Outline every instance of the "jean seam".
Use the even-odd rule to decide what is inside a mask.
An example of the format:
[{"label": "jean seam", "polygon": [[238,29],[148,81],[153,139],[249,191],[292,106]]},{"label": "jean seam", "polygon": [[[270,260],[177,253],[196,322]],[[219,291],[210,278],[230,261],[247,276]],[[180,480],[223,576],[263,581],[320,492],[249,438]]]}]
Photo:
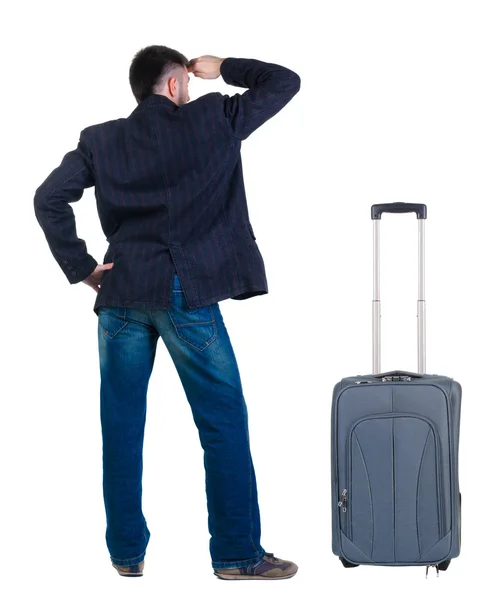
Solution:
[{"label": "jean seam", "polygon": [[[147,527],[146,519],[144,520],[144,525],[145,531],[148,531],[148,534],[144,533],[144,538],[146,546],[142,553],[137,556],[125,559],[117,558],[110,555],[112,561],[116,560],[117,561],[121,561],[125,563],[128,561],[138,561],[133,564],[141,562],[145,555],[147,550],[147,546],[151,535]],[[123,565],[117,565],[120,566],[133,566],[125,564]]]},{"label": "jean seam", "polygon": [[[249,477],[249,507],[250,529],[250,541],[252,545],[255,552],[259,555],[260,553],[256,547],[253,540],[253,530],[252,507],[252,484],[251,453],[250,448],[248,448]],[[243,414],[245,414],[245,409],[244,402],[245,402],[243,399]],[[249,434],[247,434],[248,440],[248,447],[249,445]],[[246,419],[245,421],[245,425],[247,428]]]},{"label": "jean seam", "polygon": [[[146,550],[145,550],[137,556],[125,559],[119,558],[118,558],[111,556],[112,561],[113,560],[120,561],[129,561],[136,560],[144,556],[146,552]],[[119,565],[122,566],[131,566],[129,565]]]},{"label": "jean seam", "polygon": [[113,315],[115,314],[111,314],[117,318],[121,318],[123,320],[123,324],[121,326],[116,332],[111,335],[109,331],[102,325],[100,320],[100,316],[99,314],[99,319],[98,321],[101,328],[105,335],[110,339],[114,339],[115,337],[128,323],[125,319],[126,317],[126,310],[128,309],[124,309],[124,313],[121,317],[121,315]]},{"label": "jean seam", "polygon": [[[240,561],[212,561],[213,568],[223,568],[227,567],[231,568],[235,568],[244,567],[255,564],[265,556],[265,552],[259,552],[257,556],[253,558]],[[221,567],[222,564],[226,566],[224,567]]]},{"label": "jean seam", "polygon": [[[200,351],[204,350],[212,344],[217,338],[217,326],[211,304],[206,308],[209,308],[213,318],[209,321],[204,322],[207,323],[213,323],[213,334],[206,342],[203,348],[200,347],[185,337],[181,330],[182,324],[176,324],[172,316],[171,312],[171,308],[168,309],[168,315],[173,325],[175,332],[179,339]],[[202,324],[200,323],[193,323],[189,326],[195,325]]]}]

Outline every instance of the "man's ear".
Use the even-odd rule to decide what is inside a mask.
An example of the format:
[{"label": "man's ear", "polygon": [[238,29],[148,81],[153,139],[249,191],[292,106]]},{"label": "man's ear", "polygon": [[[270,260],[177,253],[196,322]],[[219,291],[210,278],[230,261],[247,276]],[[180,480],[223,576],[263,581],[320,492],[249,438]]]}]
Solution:
[{"label": "man's ear", "polygon": [[176,91],[177,79],[176,77],[172,77],[168,79],[169,90],[172,95],[176,95]]}]

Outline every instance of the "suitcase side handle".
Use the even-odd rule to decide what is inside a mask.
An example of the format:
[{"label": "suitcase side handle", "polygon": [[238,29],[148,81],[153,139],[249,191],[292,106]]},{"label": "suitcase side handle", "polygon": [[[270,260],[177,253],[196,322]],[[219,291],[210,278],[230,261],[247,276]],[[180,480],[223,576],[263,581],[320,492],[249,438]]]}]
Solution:
[{"label": "suitcase side handle", "polygon": [[398,202],[393,203],[375,204],[371,206],[371,220],[380,220],[383,213],[406,213],[415,212],[418,219],[427,219],[427,209],[426,204]]}]

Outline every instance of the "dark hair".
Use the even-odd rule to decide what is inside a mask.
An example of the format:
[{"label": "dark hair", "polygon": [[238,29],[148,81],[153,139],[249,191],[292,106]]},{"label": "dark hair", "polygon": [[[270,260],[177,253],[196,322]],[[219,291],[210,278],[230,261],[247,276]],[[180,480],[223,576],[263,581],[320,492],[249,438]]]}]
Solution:
[{"label": "dark hair", "polygon": [[187,66],[189,61],[184,55],[177,51],[165,46],[157,45],[152,45],[139,50],[134,57],[131,64],[129,72],[129,80],[133,94],[139,103],[155,92],[155,89],[160,85],[167,74],[176,66]]}]

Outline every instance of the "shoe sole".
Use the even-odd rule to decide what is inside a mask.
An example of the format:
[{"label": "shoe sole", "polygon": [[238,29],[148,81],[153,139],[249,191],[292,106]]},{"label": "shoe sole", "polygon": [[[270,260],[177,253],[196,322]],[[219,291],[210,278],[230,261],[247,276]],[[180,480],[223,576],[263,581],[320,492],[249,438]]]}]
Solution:
[{"label": "shoe sole", "polygon": [[298,571],[281,577],[269,577],[261,575],[253,575],[229,574],[229,575],[213,572],[218,578],[226,580],[278,580],[287,579],[293,577]]}]

